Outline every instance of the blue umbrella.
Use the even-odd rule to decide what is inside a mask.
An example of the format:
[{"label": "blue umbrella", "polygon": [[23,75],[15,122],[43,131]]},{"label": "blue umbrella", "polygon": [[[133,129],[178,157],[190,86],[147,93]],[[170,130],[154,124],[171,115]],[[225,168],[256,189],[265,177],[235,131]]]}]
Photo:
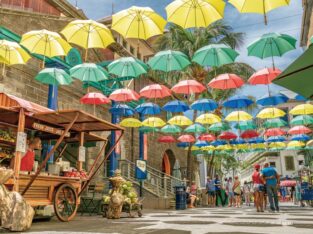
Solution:
[{"label": "blue umbrella", "polygon": [[307,99],[301,95],[298,94],[295,98],[295,100],[300,101],[307,101]]},{"label": "blue umbrella", "polygon": [[161,108],[156,104],[148,102],[149,103],[144,103],[140,105],[138,105],[135,109],[137,112],[145,115],[153,115],[160,114],[161,112]]},{"label": "blue umbrella", "polygon": [[260,143],[264,143],[265,141],[263,138],[259,137],[255,138],[253,138],[248,140],[248,143],[255,144]]},{"label": "blue umbrella", "polygon": [[179,142],[181,143],[177,143],[176,146],[180,148],[184,148],[189,146],[190,143],[186,142]]},{"label": "blue umbrella", "polygon": [[246,141],[240,138],[236,138],[238,139],[234,139],[230,141],[230,144],[236,145],[241,144],[245,144],[246,142]]},{"label": "blue umbrella", "polygon": [[286,138],[282,136],[271,136],[273,137],[269,137],[267,140],[267,142],[281,142],[286,141]]},{"label": "blue umbrella", "polygon": [[110,112],[113,114],[121,116],[130,116],[135,114],[135,110],[127,105],[126,104],[116,103],[116,105],[115,103],[111,109],[110,107]]},{"label": "blue umbrella", "polygon": [[163,107],[163,110],[169,112],[184,112],[188,110],[189,110],[189,106],[184,102],[176,100],[166,103]]},{"label": "blue umbrella", "polygon": [[223,103],[223,106],[229,108],[242,108],[247,107],[252,104],[253,104],[253,100],[250,99],[246,96],[241,96],[237,95],[230,98]]},{"label": "blue umbrella", "polygon": [[281,94],[276,94],[278,95],[266,95],[262,97],[256,101],[257,104],[263,106],[273,106],[278,105],[284,103],[285,103],[290,99],[286,96]]},{"label": "blue umbrella", "polygon": [[199,99],[191,104],[191,106],[190,106],[192,110],[201,111],[212,111],[216,109],[217,109],[218,105],[214,100],[210,99]]},{"label": "blue umbrella", "polygon": [[202,147],[209,146],[209,143],[205,141],[197,141],[194,145],[198,147]]},{"label": "blue umbrella", "polygon": [[225,145],[227,144],[227,142],[222,140],[218,140],[214,141],[210,144],[214,146]]},{"label": "blue umbrella", "polygon": [[292,141],[306,141],[310,140],[310,137],[308,135],[304,134],[299,134],[297,135],[293,135],[291,138]]}]

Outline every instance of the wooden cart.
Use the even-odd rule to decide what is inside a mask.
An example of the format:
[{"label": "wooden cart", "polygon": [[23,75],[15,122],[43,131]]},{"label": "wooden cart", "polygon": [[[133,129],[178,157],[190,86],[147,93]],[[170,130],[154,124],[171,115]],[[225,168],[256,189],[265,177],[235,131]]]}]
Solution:
[{"label": "wooden cart", "polygon": [[[6,185],[10,189],[20,192],[23,196],[33,207],[49,205],[53,205],[55,210],[56,215],[60,221],[69,221],[75,217],[80,201],[79,197],[92,179],[116,147],[123,135],[124,129],[118,126],[105,121],[94,116],[79,110],[72,110],[37,112],[16,104],[12,106],[12,104],[4,106],[0,99],[0,125],[5,125],[16,129],[17,134],[29,130],[37,130],[40,134],[40,138],[46,140],[54,140],[55,144],[38,167],[36,172],[30,173],[20,172],[20,164],[23,153],[17,149],[12,160],[12,166],[14,170],[14,179],[10,179]],[[58,158],[61,157],[69,143],[78,142],[81,146],[90,141],[97,142],[101,141],[105,142],[102,146],[87,174],[87,179],[82,179],[78,177],[72,178],[61,176],[54,176],[40,173],[46,165],[51,155],[58,152]],[[106,131],[120,131],[121,133],[115,144],[111,146],[105,156],[103,156],[107,139],[95,134],[97,132],[103,132]],[[77,162],[77,170],[82,170],[83,162],[78,159]],[[14,145],[16,143],[1,141],[0,145]]]}]

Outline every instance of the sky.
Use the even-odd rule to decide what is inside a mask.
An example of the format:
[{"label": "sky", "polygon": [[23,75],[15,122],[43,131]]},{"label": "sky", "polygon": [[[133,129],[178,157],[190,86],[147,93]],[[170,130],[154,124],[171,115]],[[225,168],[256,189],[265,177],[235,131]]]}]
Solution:
[{"label": "sky", "polygon": [[[286,7],[282,7],[274,10],[268,14],[268,25],[264,25],[263,15],[254,14],[240,14],[231,4],[227,4],[224,16],[224,20],[230,24],[234,29],[234,31],[243,32],[245,33],[245,41],[243,46],[238,51],[240,54],[236,61],[241,62],[245,62],[257,70],[266,67],[271,67],[271,58],[263,60],[255,57],[247,57],[247,46],[265,33],[275,32],[287,34],[295,37],[298,41],[296,50],[287,53],[282,57],[275,57],[275,65],[282,70],[286,68],[290,64],[303,52],[303,49],[299,47],[299,42],[301,29],[302,7],[302,1],[298,0],[291,0],[290,5]],[[112,9],[114,13],[128,8],[134,5],[139,6],[146,6],[150,7],[166,18],[165,7],[173,0],[69,0],[71,3],[84,10],[85,14],[90,18],[96,20],[112,14]],[[251,95],[257,98],[264,95],[267,88],[262,86],[252,87],[243,87],[240,91],[247,95]],[[277,92],[283,88],[274,85],[270,88],[275,92]]]}]

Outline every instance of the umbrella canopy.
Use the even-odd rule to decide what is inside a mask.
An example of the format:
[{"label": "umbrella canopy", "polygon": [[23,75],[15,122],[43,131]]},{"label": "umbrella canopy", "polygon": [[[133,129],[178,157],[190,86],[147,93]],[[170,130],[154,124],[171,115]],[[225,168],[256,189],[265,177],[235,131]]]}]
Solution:
[{"label": "umbrella canopy", "polygon": [[270,149],[271,148],[274,148],[281,149],[286,147],[286,143],[282,142],[273,142],[269,144]]},{"label": "umbrella canopy", "polygon": [[232,112],[225,117],[225,120],[229,122],[234,122],[247,121],[252,119],[252,116],[246,112],[242,111],[234,111]]},{"label": "umbrella canopy", "polygon": [[159,129],[154,127],[151,127],[143,126],[139,128],[139,131],[143,133],[147,133],[154,132],[152,133],[156,132],[159,132]]},{"label": "umbrella canopy", "polygon": [[262,149],[266,148],[266,145],[263,143],[255,143],[250,146],[255,149],[261,148]]},{"label": "umbrella canopy", "polygon": [[312,130],[311,129],[306,127],[302,125],[298,126],[296,126],[292,128],[288,131],[288,134],[294,135],[301,134],[307,134],[312,132]]},{"label": "umbrella canopy", "polygon": [[229,143],[233,145],[241,145],[246,144],[246,141],[240,138],[235,138],[237,139],[232,139]]},{"label": "umbrella canopy", "polygon": [[157,53],[149,60],[148,64],[152,69],[153,70],[157,70],[167,72],[176,71],[180,71],[182,70],[191,64],[187,55],[179,51],[176,51],[169,50],[165,51],[161,51]]},{"label": "umbrella canopy", "polygon": [[95,92],[92,92],[85,94],[80,100],[81,103],[86,104],[100,105],[101,104],[109,104],[111,102],[110,99],[101,93]]},{"label": "umbrella canopy", "polygon": [[193,57],[192,61],[199,64],[199,65],[207,67],[217,67],[221,66],[225,64],[233,63],[238,55],[240,54],[236,52],[236,51],[225,45],[221,44],[213,44],[203,47],[196,51]]},{"label": "umbrella canopy", "polygon": [[166,22],[161,16],[154,12],[151,8],[147,7],[141,7],[133,6],[128,9],[118,12],[112,16],[112,29],[119,33],[125,38],[133,38],[146,40],[154,36],[158,35],[163,34],[164,29],[166,24]]},{"label": "umbrella canopy", "polygon": [[285,121],[279,118],[275,118],[273,119],[269,119],[264,122],[263,125],[266,128],[278,128],[283,127],[288,125],[289,124]]},{"label": "umbrella canopy", "polygon": [[244,83],[244,81],[238,76],[234,74],[222,74],[213,79],[208,83],[208,86],[215,89],[220,89],[224,90],[229,89],[233,89],[241,87]]},{"label": "umbrella canopy", "polygon": [[308,115],[301,115],[294,117],[290,122],[291,125],[309,125],[313,124],[313,117]]},{"label": "umbrella canopy", "polygon": [[175,125],[168,125],[164,126],[161,130],[162,133],[171,134],[177,134],[182,132],[182,129],[179,127]]},{"label": "umbrella canopy", "polygon": [[135,113],[134,109],[133,109],[127,105],[126,104],[116,103],[113,105],[114,106],[110,108],[110,112],[113,114],[120,116],[130,116],[135,114]]},{"label": "umbrella canopy", "polygon": [[196,140],[194,137],[194,136],[186,134],[185,135],[181,135],[177,140],[180,142],[191,143],[195,142]]},{"label": "umbrella canopy", "polygon": [[286,138],[282,136],[272,136],[268,138],[267,141],[268,142],[281,142],[286,141]]},{"label": "umbrella canopy", "polygon": [[180,115],[176,116],[175,116],[171,118],[168,122],[168,123],[172,125],[183,126],[188,126],[193,124],[193,122],[188,118],[184,116]]},{"label": "umbrella canopy", "polygon": [[257,116],[255,117],[262,119],[270,119],[279,118],[285,116],[286,114],[285,112],[277,108],[266,108],[262,110],[257,114]]},{"label": "umbrella canopy", "polygon": [[137,128],[142,126],[141,120],[140,122],[138,119],[132,118],[126,118],[124,119],[120,122],[120,126],[124,127],[133,128]]},{"label": "umbrella canopy", "polygon": [[206,151],[211,151],[215,150],[215,147],[211,145],[207,146],[205,146],[200,149]]},{"label": "umbrella canopy", "polygon": [[196,118],[195,122],[198,123],[206,125],[211,124],[213,124],[221,122],[221,118],[218,116],[214,114],[208,113],[204,113],[206,114],[201,114],[200,116]]},{"label": "umbrella canopy", "polygon": [[270,84],[277,76],[281,74],[281,71],[277,68],[265,68],[256,72],[249,78],[248,82],[252,85],[260,85],[258,84],[266,85]]},{"label": "umbrella canopy", "polygon": [[21,39],[20,44],[29,50],[30,53],[33,53],[42,55],[49,58],[57,56],[66,56],[70,50],[72,48],[71,47],[58,33],[49,31],[44,29],[45,30],[37,30],[28,32],[24,34],[23,34]]},{"label": "umbrella canopy", "polygon": [[298,135],[293,135],[291,138],[292,141],[306,141],[310,140],[310,137],[304,134],[296,134]]},{"label": "umbrella canopy", "polygon": [[161,108],[156,104],[148,102],[149,103],[144,103],[137,106],[135,109],[137,112],[145,115],[156,115],[161,113]]},{"label": "umbrella canopy", "polygon": [[223,132],[217,137],[220,139],[225,140],[229,140],[236,139],[238,137],[235,133],[231,132]]},{"label": "umbrella canopy", "polygon": [[7,65],[24,64],[31,58],[30,56],[18,43],[9,41],[7,40],[0,40],[0,57],[2,62]]},{"label": "umbrella canopy", "polygon": [[213,142],[210,144],[216,147],[221,145],[225,145],[228,143],[226,141],[222,140],[217,140]]},{"label": "umbrella canopy", "polygon": [[64,70],[56,68],[46,68],[42,70],[36,75],[35,80],[36,80],[42,83],[52,85],[68,85],[73,81],[69,74],[64,71]]},{"label": "umbrella canopy", "polygon": [[94,48],[106,48],[111,44],[115,42],[112,34],[109,28],[103,24],[97,22],[93,20],[74,20],[67,25],[60,33],[65,37],[68,42],[76,45],[81,47],[85,49]]},{"label": "umbrella canopy", "polygon": [[210,99],[199,99],[191,104],[190,108],[193,110],[200,111],[212,111],[216,109],[217,109],[218,105],[214,100]]},{"label": "umbrella canopy", "polygon": [[184,132],[189,133],[202,133],[206,131],[206,128],[201,125],[202,124],[196,123],[195,124],[188,126],[184,131]]},{"label": "umbrella canopy", "polygon": [[271,129],[267,129],[264,134],[264,136],[270,137],[271,136],[280,136],[285,135],[287,134],[285,130],[278,128],[269,128]]},{"label": "umbrella canopy", "polygon": [[176,141],[176,139],[172,136],[160,136],[157,141],[161,143],[175,143]]},{"label": "umbrella canopy", "polygon": [[162,127],[166,125],[166,124],[161,118],[155,117],[150,117],[146,119],[142,122],[143,126],[152,127]]},{"label": "umbrella canopy", "polygon": [[115,60],[108,65],[108,69],[109,73],[113,74],[119,77],[137,77],[143,74],[147,73],[147,65],[138,59],[131,57],[123,57],[116,60]]},{"label": "umbrella canopy", "polygon": [[204,86],[200,83],[195,80],[185,80],[181,81],[173,86],[171,90],[176,93],[181,94],[188,94],[201,93],[205,91],[206,90],[205,86]]},{"label": "umbrella canopy", "polygon": [[75,66],[70,69],[70,73],[71,77],[81,80],[83,82],[98,82],[100,81],[109,79],[109,75],[107,71],[102,68],[102,67],[92,63],[83,63],[85,64],[80,64]]},{"label": "umbrella canopy", "polygon": [[280,94],[275,95],[267,94],[256,101],[257,104],[263,106],[273,106],[278,105],[284,103],[285,103],[290,99],[284,95]]},{"label": "umbrella canopy", "polygon": [[210,131],[214,132],[218,132],[225,131],[230,129],[230,125],[229,127],[228,123],[223,122],[219,122],[219,123],[212,124],[208,129]]},{"label": "umbrella canopy", "polygon": [[191,144],[187,142],[180,142],[176,144],[177,147],[182,148],[183,148],[187,147]]},{"label": "umbrella canopy", "polygon": [[214,135],[206,133],[207,134],[203,134],[198,137],[198,140],[203,141],[210,141],[208,142],[212,141],[215,141],[216,139],[216,137]]},{"label": "umbrella canopy", "polygon": [[216,0],[211,1],[201,0],[175,0],[166,7],[167,18],[168,22],[174,23],[184,28],[205,27],[209,26],[212,23],[218,20],[223,18],[225,5],[224,1]]},{"label": "umbrella canopy", "polygon": [[243,131],[256,129],[256,126],[253,121],[243,121],[236,123],[235,127],[234,125],[235,128],[240,130]]},{"label": "umbrella canopy", "polygon": [[248,143],[254,144],[258,144],[263,143],[266,141],[261,137],[257,137],[255,138],[250,139],[249,138]]},{"label": "umbrella canopy", "polygon": [[160,98],[164,98],[170,96],[171,96],[171,90],[165,86],[164,85],[156,84],[151,84],[153,85],[149,85],[140,90],[140,96],[143,97],[153,99]]},{"label": "umbrella canopy", "polygon": [[204,147],[209,146],[209,143],[206,141],[201,141],[199,140],[195,142],[197,143],[193,144],[198,147]]},{"label": "umbrella canopy", "polygon": [[293,115],[308,115],[313,114],[313,105],[311,104],[302,104],[298,105],[291,110],[290,111],[289,113]]},{"label": "umbrella canopy", "polygon": [[119,102],[124,102],[137,101],[140,97],[136,92],[130,89],[125,88],[123,89],[118,89],[112,92],[109,97],[111,100]]},{"label": "umbrella canopy", "polygon": [[177,113],[178,112],[184,112],[188,110],[189,110],[189,106],[184,102],[176,100],[172,101],[171,101],[167,103],[163,106],[163,110],[169,112]]},{"label": "umbrella canopy", "polygon": [[223,106],[229,108],[242,108],[250,106],[252,103],[253,105],[253,100],[250,99],[246,96],[241,96],[237,95],[230,98],[223,103]]},{"label": "umbrella canopy", "polygon": [[245,139],[249,139],[258,137],[259,135],[259,133],[257,131],[253,130],[248,130],[244,131],[241,135],[240,134],[241,138]]},{"label": "umbrella canopy", "polygon": [[296,180],[284,180],[286,181],[281,181],[280,184],[281,187],[292,187],[296,186],[297,183]]},{"label": "umbrella canopy", "polygon": [[300,141],[290,141],[287,145],[288,148],[291,149],[300,149],[304,147],[305,145],[306,144]]}]

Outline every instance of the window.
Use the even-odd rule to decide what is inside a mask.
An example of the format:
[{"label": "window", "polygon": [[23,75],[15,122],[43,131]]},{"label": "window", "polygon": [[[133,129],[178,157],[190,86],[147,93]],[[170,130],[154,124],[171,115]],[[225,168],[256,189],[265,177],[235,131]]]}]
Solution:
[{"label": "window", "polygon": [[134,47],[130,46],[130,53],[134,55]]},{"label": "window", "polygon": [[126,48],[127,48],[127,44],[126,40],[123,39],[122,42],[123,47]]},{"label": "window", "polygon": [[285,159],[285,166],[287,171],[291,171],[295,170],[295,167],[294,160],[293,156],[286,156]]},{"label": "window", "polygon": [[270,167],[276,167],[276,162],[270,162],[269,165],[270,163]]},{"label": "window", "polygon": [[299,160],[298,162],[299,166],[304,165],[304,161],[303,160]]}]

